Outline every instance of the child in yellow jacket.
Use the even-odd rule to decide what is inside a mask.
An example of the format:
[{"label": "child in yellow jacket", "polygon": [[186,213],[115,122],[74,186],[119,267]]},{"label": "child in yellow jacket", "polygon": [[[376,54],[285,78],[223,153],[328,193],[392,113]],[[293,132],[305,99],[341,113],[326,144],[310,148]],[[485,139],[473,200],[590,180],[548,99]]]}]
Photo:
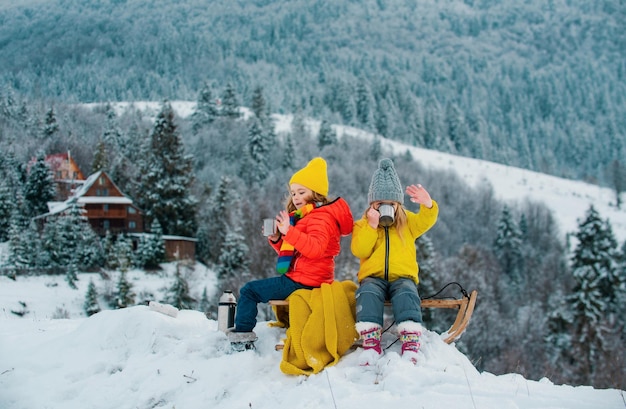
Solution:
[{"label": "child in yellow jacket", "polygon": [[412,202],[420,204],[419,214],[403,208],[404,193],[393,163],[390,159],[382,159],[372,178],[368,194],[369,206],[362,218],[354,224],[351,245],[352,254],[361,260],[358,275],[359,287],[356,293],[356,329],[363,340],[363,351],[360,357],[360,365],[372,365],[382,354],[380,343],[385,300],[390,300],[399,335],[402,342],[402,357],[416,363],[420,344],[419,339],[423,330],[422,324],[421,303],[417,288],[419,267],[416,258],[415,240],[431,228],[436,222],[438,214],[438,205],[421,185],[410,185],[405,190]]}]

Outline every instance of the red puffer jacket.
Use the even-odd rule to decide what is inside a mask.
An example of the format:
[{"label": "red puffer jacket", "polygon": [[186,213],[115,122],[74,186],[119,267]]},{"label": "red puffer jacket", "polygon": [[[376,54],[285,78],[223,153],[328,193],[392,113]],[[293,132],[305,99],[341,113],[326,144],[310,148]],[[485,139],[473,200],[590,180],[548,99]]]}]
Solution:
[{"label": "red puffer jacket", "polygon": [[295,248],[294,257],[286,275],[293,280],[306,286],[319,287],[323,283],[333,283],[334,277],[335,257],[340,253],[340,238],[351,233],[353,226],[353,218],[348,204],[341,197],[336,200],[313,210],[289,229],[288,233],[275,243],[269,242],[278,254],[283,240],[285,240]]}]

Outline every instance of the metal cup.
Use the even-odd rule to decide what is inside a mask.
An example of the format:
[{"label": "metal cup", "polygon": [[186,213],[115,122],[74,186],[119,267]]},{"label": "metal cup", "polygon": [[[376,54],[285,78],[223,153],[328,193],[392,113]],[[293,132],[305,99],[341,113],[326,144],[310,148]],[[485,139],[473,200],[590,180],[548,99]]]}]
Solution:
[{"label": "metal cup", "polygon": [[277,229],[276,220],[273,218],[267,218],[263,219],[263,235],[265,236],[269,236],[274,235],[277,233]]},{"label": "metal cup", "polygon": [[394,222],[395,213],[395,209],[393,205],[387,204],[381,204],[378,210],[380,214],[379,223],[381,226],[386,227],[391,226]]}]

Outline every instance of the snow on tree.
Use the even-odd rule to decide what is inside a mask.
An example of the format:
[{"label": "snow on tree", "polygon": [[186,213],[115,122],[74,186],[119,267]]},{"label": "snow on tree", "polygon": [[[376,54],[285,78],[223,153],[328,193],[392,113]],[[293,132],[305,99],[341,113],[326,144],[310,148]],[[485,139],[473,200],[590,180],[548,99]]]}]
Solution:
[{"label": "snow on tree", "polygon": [[123,270],[119,273],[119,277],[116,288],[116,292],[114,295],[115,304],[113,307],[119,309],[128,307],[133,305],[135,301],[135,294],[132,289],[133,288],[132,284],[128,281],[127,276],[127,272]]},{"label": "snow on tree", "polygon": [[191,116],[192,124],[192,129],[194,133],[197,133],[202,127],[213,123],[220,113],[217,105],[216,100],[213,96],[211,88],[209,84],[205,83],[199,94],[195,109]]},{"label": "snow on tree", "polygon": [[619,288],[619,271],[616,265],[617,254],[616,250],[617,244],[614,238],[611,227],[608,221],[603,221],[594,207],[590,206],[584,219],[579,224],[579,229],[575,235],[577,242],[571,261],[571,267],[575,282],[573,293],[566,298],[574,315],[572,325],[573,334],[572,345],[580,372],[594,376],[599,358],[604,348],[604,334],[606,330],[603,326],[606,314],[610,313],[617,298],[616,292]]},{"label": "snow on tree", "polygon": [[121,234],[117,236],[117,237],[113,246],[113,256],[116,260],[116,264],[118,269],[123,272],[127,272],[133,264],[134,256],[132,242],[126,234]]},{"label": "snow on tree", "polygon": [[370,148],[369,155],[372,160],[378,161],[382,156],[382,149],[381,138],[377,136],[375,136]]},{"label": "snow on tree", "polygon": [[424,147],[430,149],[437,149],[441,147],[442,133],[441,107],[435,96],[428,98],[425,105],[424,126],[425,131],[424,136]]},{"label": "snow on tree", "polygon": [[253,91],[251,107],[252,111],[262,124],[265,122],[265,117],[267,105],[265,99],[263,95],[263,91],[262,87],[258,86]]},{"label": "snow on tree", "polygon": [[387,106],[387,102],[381,101],[377,103],[376,111],[374,113],[374,123],[376,131],[381,135],[385,137],[389,136],[389,118],[387,114],[388,109]]},{"label": "snow on tree", "polygon": [[4,180],[0,180],[0,242],[6,242],[9,238],[9,234],[11,223],[11,216],[15,209],[14,203],[10,188],[6,186]]},{"label": "snow on tree", "polygon": [[192,309],[196,301],[190,294],[188,282],[183,276],[180,271],[180,263],[177,263],[176,268],[174,284],[168,290],[165,297],[165,302],[170,304],[179,309]]},{"label": "snow on tree", "polygon": [[357,84],[356,93],[356,117],[357,121],[366,128],[369,128],[372,121],[372,98],[371,93],[367,85],[362,78]]},{"label": "snow on tree", "polygon": [[282,160],[281,165],[283,169],[288,170],[293,170],[295,164],[296,158],[296,154],[292,136],[288,134],[285,139]]},{"label": "snow on tree", "polygon": [[225,117],[235,119],[240,118],[241,114],[239,110],[239,103],[235,89],[231,83],[228,83],[222,95],[222,106],[221,115]]},{"label": "snow on tree", "polygon": [[512,216],[509,208],[505,205],[502,211],[497,230],[497,235],[493,246],[494,252],[504,272],[511,280],[512,286],[519,286],[522,280],[521,271],[523,271],[523,265],[522,248],[523,244],[521,231]]},{"label": "snow on tree", "polygon": [[31,167],[27,177],[26,183],[24,187],[24,197],[27,215],[28,217],[32,217],[43,214],[48,212],[48,208],[47,203],[55,198],[55,184],[51,170],[45,159],[45,155],[43,151],[38,151],[35,162]]},{"label": "snow on tree", "polygon": [[41,239],[42,251],[46,252],[52,267],[68,268],[70,281],[76,281],[72,278],[79,267],[87,268],[103,265],[103,254],[99,238],[91,228],[86,218],[83,214],[84,210],[73,200],[66,211],[61,214],[47,217]]},{"label": "snow on tree", "polygon": [[249,249],[239,227],[231,227],[226,234],[217,265],[217,270],[218,278],[224,288],[240,287],[242,283],[248,279],[250,274],[249,269],[250,262],[247,256]]},{"label": "snow on tree", "polygon": [[608,174],[608,178],[614,190],[616,202],[616,208],[621,210],[622,200],[621,195],[626,189],[626,167],[619,159],[614,159],[609,165],[607,172]]},{"label": "snow on tree", "polygon": [[115,255],[115,236],[108,230],[107,230],[104,237],[102,246],[104,255],[104,267],[108,269],[113,270],[118,268],[117,258]]},{"label": "snow on tree", "polygon": [[59,126],[56,117],[56,115],[53,108],[51,108],[46,112],[44,120],[44,124],[41,130],[41,134],[44,139],[49,140],[54,140],[54,138],[59,132]]},{"label": "snow on tree", "polygon": [[229,231],[235,220],[240,219],[239,209],[232,205],[239,202],[238,194],[230,177],[223,176],[214,194],[210,199],[210,204],[207,208],[206,213],[201,216],[202,221],[198,234],[198,239],[197,246],[199,256],[206,262],[217,262],[222,250],[224,244],[226,232]]},{"label": "snow on tree", "polygon": [[241,174],[244,180],[251,184],[258,183],[266,179],[269,174],[269,155],[271,147],[262,128],[259,120],[253,118],[248,132],[248,136],[246,156],[246,160],[242,161]]},{"label": "snow on tree", "polygon": [[95,173],[102,170],[107,171],[109,166],[108,159],[106,144],[102,139],[97,144],[92,165],[91,172]]},{"label": "snow on tree", "polygon": [[70,287],[70,288],[74,289],[78,288],[76,284],[78,280],[78,278],[77,274],[78,270],[76,261],[73,257],[70,261],[69,265],[66,266],[66,273],[65,277],[66,281]]},{"label": "snow on tree", "polygon": [[198,306],[198,310],[204,313],[209,317],[209,315],[213,308],[208,298],[207,287],[205,286],[202,293],[201,299]]},{"label": "snow on tree", "polygon": [[164,233],[185,236],[192,236],[196,230],[196,222],[195,217],[197,202],[192,195],[191,190],[194,181],[192,156],[184,155],[184,146],[176,125],[174,121],[174,111],[169,103],[165,101],[157,117],[151,134],[147,156],[142,167],[138,202],[145,213],[146,218],[149,223],[156,218],[160,223]]},{"label": "snow on tree", "polygon": [[150,233],[142,235],[140,238],[136,254],[137,265],[142,268],[151,269],[158,267],[160,263],[164,261],[165,257],[165,244],[160,224],[156,218],[151,222]]},{"label": "snow on tree", "polygon": [[330,122],[326,120],[322,120],[318,134],[317,140],[318,146],[320,150],[329,145],[336,145],[338,141],[337,134],[332,128]]},{"label": "snow on tree", "polygon": [[101,307],[100,306],[97,298],[98,296],[96,288],[93,280],[90,280],[87,290],[86,296],[84,301],[83,308],[87,316],[90,316],[97,313],[101,311]]},{"label": "snow on tree", "polygon": [[18,272],[29,268],[34,265],[34,257],[38,252],[33,250],[33,236],[32,231],[29,227],[29,220],[15,209],[10,220],[10,226],[8,234],[9,241],[8,250],[8,265]]},{"label": "snow on tree", "polygon": [[[416,251],[416,257],[419,264],[419,291],[421,297],[430,296],[434,295],[437,291],[440,284],[437,281],[438,278],[435,266],[435,257],[436,255],[432,241],[426,234],[418,238],[415,243]],[[424,321],[429,329],[442,331],[446,330],[445,325],[446,321],[437,319],[437,315],[435,309],[424,309],[422,312]],[[439,316],[443,316],[441,313]]]}]

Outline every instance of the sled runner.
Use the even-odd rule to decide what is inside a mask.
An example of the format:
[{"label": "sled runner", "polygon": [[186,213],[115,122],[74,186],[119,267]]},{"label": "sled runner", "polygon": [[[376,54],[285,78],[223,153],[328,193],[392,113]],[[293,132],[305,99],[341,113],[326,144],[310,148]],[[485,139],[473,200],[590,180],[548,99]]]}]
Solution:
[{"label": "sled runner", "polygon": [[[444,341],[449,344],[458,339],[465,331],[470,321],[475,305],[478,291],[474,290],[469,293],[459,285],[462,296],[458,298],[448,299],[425,298],[421,302],[421,308],[434,308],[457,309],[457,315],[451,327],[441,335],[445,336]],[[284,308],[288,308],[289,303],[289,299],[283,300],[270,300],[268,304],[274,307]],[[283,344],[278,344],[275,349],[279,350],[283,348]],[[385,304],[386,307],[391,306],[391,304],[388,300]],[[443,291],[443,289],[438,293],[435,296]]]}]

